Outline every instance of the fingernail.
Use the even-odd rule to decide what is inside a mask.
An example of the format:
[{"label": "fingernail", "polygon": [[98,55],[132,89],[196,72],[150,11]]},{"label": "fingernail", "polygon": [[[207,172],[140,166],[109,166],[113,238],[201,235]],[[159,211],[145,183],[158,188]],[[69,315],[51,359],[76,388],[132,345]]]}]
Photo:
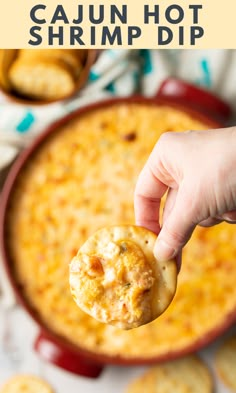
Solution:
[{"label": "fingernail", "polygon": [[162,239],[158,239],[155,246],[154,251],[154,255],[156,259],[162,261],[166,261],[172,259],[174,256],[175,258],[176,252],[174,248],[173,248],[169,245]]},{"label": "fingernail", "polygon": [[223,214],[221,218],[223,218],[223,220],[229,223],[233,223],[232,224],[236,223],[236,220],[235,213],[233,214],[227,213],[229,214]]}]

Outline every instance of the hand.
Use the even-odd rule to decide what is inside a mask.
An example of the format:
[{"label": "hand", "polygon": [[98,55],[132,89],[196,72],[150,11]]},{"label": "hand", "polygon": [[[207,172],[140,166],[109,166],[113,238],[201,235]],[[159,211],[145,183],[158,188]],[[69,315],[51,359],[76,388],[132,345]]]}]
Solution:
[{"label": "hand", "polygon": [[[139,176],[136,186],[134,200],[136,224],[147,228],[159,234],[154,250],[156,258],[162,260],[167,260],[180,254],[182,247],[187,243],[196,225],[209,226],[216,224],[224,220],[230,222],[236,222],[236,127],[223,129],[203,131],[169,132],[163,134],[157,143]],[[167,191],[167,196],[164,206],[162,228],[160,222],[160,208],[161,200]]]}]

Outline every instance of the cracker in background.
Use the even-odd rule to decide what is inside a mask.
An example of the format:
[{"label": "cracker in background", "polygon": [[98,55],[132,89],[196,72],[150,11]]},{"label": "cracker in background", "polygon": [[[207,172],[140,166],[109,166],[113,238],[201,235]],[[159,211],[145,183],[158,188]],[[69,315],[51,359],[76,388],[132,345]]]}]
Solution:
[{"label": "cracker in background", "polygon": [[54,393],[54,392],[50,385],[42,379],[35,376],[29,375],[16,375],[8,380],[0,389],[0,393]]},{"label": "cracker in background", "polygon": [[225,385],[232,389],[236,392],[236,336],[233,336],[221,344],[216,352],[215,357],[215,363],[217,374],[221,378]]},{"label": "cracker in background", "polygon": [[125,393],[200,393],[213,393],[213,379],[208,367],[199,357],[192,355],[173,361],[166,362],[162,364],[152,367],[141,376],[135,379],[128,387]]},{"label": "cracker in background", "polygon": [[37,50],[31,49],[21,49],[19,55],[22,61],[27,61],[30,59],[36,59],[36,58],[40,61],[45,59],[47,60],[64,62],[70,69],[75,79],[78,77],[82,69],[83,61],[80,56],[80,50],[72,49],[35,49]]},{"label": "cracker in background", "polygon": [[19,57],[12,66],[9,71],[9,78],[12,88],[19,93],[24,96],[35,99],[45,99],[49,100],[62,98],[72,92],[75,87],[75,82],[69,68],[63,62],[53,59],[53,61],[46,59],[39,60],[38,58],[23,59]]},{"label": "cracker in background", "polygon": [[123,329],[131,329],[150,322],[158,317],[170,304],[175,294],[177,279],[177,271],[175,259],[165,262],[157,261],[153,254],[154,245],[157,237],[153,232],[141,227],[129,225],[121,225],[102,228],[96,232],[86,241],[70,264],[70,284],[73,297],[79,307],[94,318],[104,323],[111,324]]}]

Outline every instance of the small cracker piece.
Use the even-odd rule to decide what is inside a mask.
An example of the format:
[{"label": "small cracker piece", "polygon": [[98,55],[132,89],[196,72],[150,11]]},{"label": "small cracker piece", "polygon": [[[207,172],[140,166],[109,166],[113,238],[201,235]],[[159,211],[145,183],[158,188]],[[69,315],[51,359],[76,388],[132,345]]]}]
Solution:
[{"label": "small cracker piece", "polygon": [[231,389],[236,392],[236,336],[233,336],[224,341],[219,347],[216,352],[215,357],[215,362],[216,370],[218,375],[222,380],[225,385]]},{"label": "small cracker piece", "polygon": [[168,307],[174,296],[176,290],[177,276],[176,261],[172,260],[165,262],[160,262],[155,259],[153,252],[156,236],[153,232],[141,227],[135,226],[122,225],[103,228],[96,232],[86,241],[70,264],[70,283],[72,295],[78,306],[84,311],[101,322],[111,324],[123,329],[130,329],[150,322],[155,319]]},{"label": "small cracker piece", "polygon": [[45,99],[47,100],[63,98],[72,93],[75,87],[75,81],[68,67],[62,62],[54,60],[53,61],[46,59],[41,60],[37,59],[22,60],[20,56],[12,66],[9,71],[9,78],[11,85],[14,89],[17,92],[21,95],[34,99]]},{"label": "small cracker piece", "polygon": [[32,375],[25,375],[21,374],[23,375],[17,375],[11,378],[5,383],[3,387],[0,388],[0,393],[54,393],[54,392],[50,385],[46,382],[40,378]]},{"label": "small cracker piece", "polygon": [[151,393],[213,393],[213,378],[207,365],[196,355],[192,355],[177,360],[171,361],[152,367],[141,376],[132,381],[127,388],[126,393],[142,393],[146,392]]}]

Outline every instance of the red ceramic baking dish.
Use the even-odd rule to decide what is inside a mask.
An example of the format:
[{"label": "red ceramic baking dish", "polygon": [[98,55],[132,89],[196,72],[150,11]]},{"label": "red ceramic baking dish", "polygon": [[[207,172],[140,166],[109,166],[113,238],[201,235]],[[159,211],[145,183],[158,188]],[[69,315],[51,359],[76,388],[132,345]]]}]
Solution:
[{"label": "red ceramic baking dish", "polygon": [[236,311],[227,316],[227,320],[207,335],[183,350],[181,354],[174,350],[170,354],[157,358],[144,359],[140,357],[130,359],[126,357],[118,356],[109,356],[100,354],[82,349],[57,335],[47,327],[33,310],[25,298],[14,277],[6,243],[6,214],[12,192],[17,178],[22,169],[45,139],[54,132],[61,126],[67,123],[73,118],[77,118],[96,109],[103,108],[116,103],[142,103],[160,106],[167,105],[171,108],[175,108],[185,113],[189,114],[195,119],[202,122],[211,128],[216,128],[221,127],[227,123],[230,117],[230,109],[228,105],[221,100],[210,93],[179,80],[171,78],[163,82],[156,96],[152,98],[146,98],[138,96],[126,98],[115,98],[100,102],[84,107],[54,123],[39,136],[30,147],[25,150],[18,158],[10,171],[4,186],[1,197],[0,218],[0,243],[3,259],[3,263],[12,287],[17,299],[26,311],[34,320],[38,326],[39,330],[39,334],[35,344],[36,351],[45,359],[61,367],[66,370],[82,375],[95,378],[98,377],[105,364],[116,364],[125,365],[146,364],[177,357],[183,354],[192,352],[206,345],[228,328],[234,322],[236,315]]}]

